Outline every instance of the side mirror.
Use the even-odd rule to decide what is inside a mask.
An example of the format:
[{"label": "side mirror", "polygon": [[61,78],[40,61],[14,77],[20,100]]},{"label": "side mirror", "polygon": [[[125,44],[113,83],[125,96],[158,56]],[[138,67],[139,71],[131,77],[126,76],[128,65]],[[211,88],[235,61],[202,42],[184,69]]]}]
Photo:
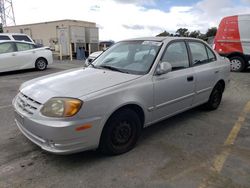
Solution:
[{"label": "side mirror", "polygon": [[94,58],[87,58],[85,61],[85,66],[87,67],[88,66],[93,62]]},{"label": "side mirror", "polygon": [[172,71],[172,65],[168,62],[160,62],[158,65],[156,72],[156,75],[160,75],[165,74]]}]

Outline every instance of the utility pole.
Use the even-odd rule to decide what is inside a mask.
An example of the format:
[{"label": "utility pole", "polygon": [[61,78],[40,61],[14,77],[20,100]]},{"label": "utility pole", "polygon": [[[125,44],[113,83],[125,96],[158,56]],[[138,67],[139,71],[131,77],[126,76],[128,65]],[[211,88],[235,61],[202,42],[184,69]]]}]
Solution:
[{"label": "utility pole", "polygon": [[1,22],[3,27],[9,26],[16,25],[15,20],[13,5],[12,0],[0,0],[0,16]]}]

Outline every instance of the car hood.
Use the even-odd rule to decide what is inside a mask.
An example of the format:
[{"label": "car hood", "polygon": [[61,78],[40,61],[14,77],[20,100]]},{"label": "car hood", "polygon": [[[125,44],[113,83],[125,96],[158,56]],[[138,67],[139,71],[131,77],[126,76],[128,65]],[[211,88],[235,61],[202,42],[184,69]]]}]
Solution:
[{"label": "car hood", "polygon": [[141,77],[141,75],[134,75],[117,72],[108,70],[89,68],[91,67],[83,69],[83,68],[58,73],[31,80],[31,81],[26,82],[20,87],[20,91],[24,94],[33,99],[41,103],[45,103],[48,100],[53,97],[69,97],[78,98],[104,89],[124,83],[135,79]]}]

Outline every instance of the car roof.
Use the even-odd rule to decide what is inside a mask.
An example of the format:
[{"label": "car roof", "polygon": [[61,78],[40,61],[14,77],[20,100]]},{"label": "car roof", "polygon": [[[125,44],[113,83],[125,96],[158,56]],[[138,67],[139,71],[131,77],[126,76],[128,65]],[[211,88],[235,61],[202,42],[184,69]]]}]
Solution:
[{"label": "car roof", "polygon": [[29,36],[27,34],[23,33],[0,33],[0,35],[22,35]]},{"label": "car roof", "polygon": [[26,41],[10,40],[0,40],[0,43],[10,42],[23,43],[30,44],[34,44],[34,43]]},{"label": "car roof", "polygon": [[162,42],[167,41],[178,40],[182,39],[183,40],[190,40],[203,41],[200,39],[188,37],[142,37],[140,38],[136,38],[124,40],[122,41],[148,41],[146,40],[151,41]]}]

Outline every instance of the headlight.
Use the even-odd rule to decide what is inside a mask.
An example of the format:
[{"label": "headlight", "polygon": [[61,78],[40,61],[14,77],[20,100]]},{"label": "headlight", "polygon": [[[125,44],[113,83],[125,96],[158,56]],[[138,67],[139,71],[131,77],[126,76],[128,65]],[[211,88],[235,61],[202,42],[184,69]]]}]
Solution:
[{"label": "headlight", "polygon": [[70,117],[75,115],[80,109],[82,105],[82,101],[78,99],[68,98],[52,98],[44,104],[43,108],[41,110],[42,115],[49,117]]}]

